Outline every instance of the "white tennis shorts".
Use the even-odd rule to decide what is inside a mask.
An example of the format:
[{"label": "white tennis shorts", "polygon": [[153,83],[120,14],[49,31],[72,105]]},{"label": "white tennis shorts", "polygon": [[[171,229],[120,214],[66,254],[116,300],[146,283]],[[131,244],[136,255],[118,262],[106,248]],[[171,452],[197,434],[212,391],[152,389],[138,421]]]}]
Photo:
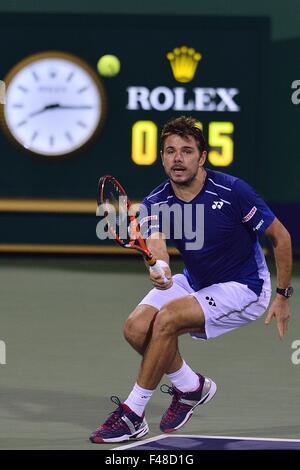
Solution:
[{"label": "white tennis shorts", "polygon": [[259,297],[250,289],[245,285],[234,281],[215,284],[195,292],[189,284],[186,277],[182,274],[177,274],[173,276],[173,283],[172,287],[166,290],[161,290],[154,288],[143,298],[139,305],[144,304],[150,305],[159,310],[167,303],[180,297],[188,295],[194,296],[198,301],[202,308],[205,318],[205,334],[192,334],[193,338],[203,339],[207,339],[216,337],[240,327],[246,325],[260,317],[266,310],[269,304],[271,295],[271,284],[269,276],[265,278],[261,293]]}]

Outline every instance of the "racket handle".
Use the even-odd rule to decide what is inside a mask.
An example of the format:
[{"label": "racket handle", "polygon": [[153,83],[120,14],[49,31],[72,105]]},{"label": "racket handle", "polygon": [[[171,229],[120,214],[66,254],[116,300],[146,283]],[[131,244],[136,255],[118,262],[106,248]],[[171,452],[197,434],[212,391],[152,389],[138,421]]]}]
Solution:
[{"label": "racket handle", "polygon": [[150,271],[160,275],[165,283],[169,282],[169,279],[165,276],[165,272],[163,268],[163,266],[168,268],[168,264],[161,260],[156,260],[155,264],[149,267]]}]

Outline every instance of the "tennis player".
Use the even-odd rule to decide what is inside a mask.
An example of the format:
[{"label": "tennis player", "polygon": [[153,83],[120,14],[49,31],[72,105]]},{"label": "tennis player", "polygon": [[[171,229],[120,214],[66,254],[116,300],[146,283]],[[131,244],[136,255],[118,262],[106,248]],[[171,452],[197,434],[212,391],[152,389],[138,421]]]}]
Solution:
[{"label": "tennis player", "polygon": [[[270,275],[257,237],[264,234],[272,240],[277,268],[277,291],[265,320],[266,325],[275,317],[280,338],[284,336],[290,316],[289,298],[293,291],[290,284],[292,259],[290,235],[259,195],[242,179],[204,168],[207,155],[205,141],[195,119],[182,116],[166,123],[161,134],[161,153],[162,163],[168,179],[150,193],[143,202],[150,214],[141,224],[149,248],[165,271],[167,282],[158,275],[150,272],[153,288],[141,301],[126,322],[124,332],[126,340],[143,358],[136,382],[126,400],[122,403],[116,396],[111,399],[119,406],[89,438],[93,443],[114,442],[137,439],[146,435],[149,430],[145,417],[145,407],[164,375],[168,376],[172,386],[161,386],[162,391],[169,393],[172,398],[171,404],[162,417],[160,427],[163,432],[169,433],[181,428],[191,417],[196,407],[210,401],[216,393],[217,385],[212,379],[193,370],[182,357],[178,349],[178,336],[189,332],[194,338],[207,339],[214,338],[250,323],[264,314],[268,307],[271,295]],[[184,229],[181,239],[175,236],[174,217],[168,221],[171,226],[171,236],[181,254],[185,265],[183,273],[172,276],[166,244],[163,217],[157,216],[157,208],[166,205],[170,207],[175,204],[179,205],[183,211],[189,205],[193,210],[191,216],[181,224],[186,227],[196,213],[197,205],[204,208],[204,220],[200,221],[203,227],[203,244],[195,249],[185,237]]]}]

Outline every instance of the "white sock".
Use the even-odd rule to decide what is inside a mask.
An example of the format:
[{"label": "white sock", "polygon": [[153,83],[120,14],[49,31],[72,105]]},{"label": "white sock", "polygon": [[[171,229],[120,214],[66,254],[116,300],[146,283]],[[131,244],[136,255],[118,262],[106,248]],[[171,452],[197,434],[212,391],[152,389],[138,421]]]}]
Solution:
[{"label": "white sock", "polygon": [[142,416],[144,412],[146,406],[152,395],[155,390],[148,390],[141,387],[136,383],[133,388],[127,399],[126,399],[124,403],[133,411],[139,416]]},{"label": "white sock", "polygon": [[199,386],[199,376],[187,365],[184,360],[182,367],[177,371],[173,373],[167,375],[170,380],[174,386],[178,389],[183,392],[196,391]]}]

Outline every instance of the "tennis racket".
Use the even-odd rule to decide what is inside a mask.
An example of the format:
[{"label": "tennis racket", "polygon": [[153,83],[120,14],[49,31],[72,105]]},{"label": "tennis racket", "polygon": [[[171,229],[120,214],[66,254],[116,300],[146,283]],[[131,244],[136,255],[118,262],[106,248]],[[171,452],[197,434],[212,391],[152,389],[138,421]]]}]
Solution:
[{"label": "tennis racket", "polygon": [[145,261],[151,271],[160,275],[166,284],[169,281],[166,277],[163,268],[157,262],[155,258],[147,247],[146,243],[141,234],[135,211],[130,201],[124,188],[116,178],[110,175],[106,175],[99,178],[97,202],[104,208],[104,216],[106,223],[106,227],[117,244],[124,248],[135,250],[143,255]]}]

